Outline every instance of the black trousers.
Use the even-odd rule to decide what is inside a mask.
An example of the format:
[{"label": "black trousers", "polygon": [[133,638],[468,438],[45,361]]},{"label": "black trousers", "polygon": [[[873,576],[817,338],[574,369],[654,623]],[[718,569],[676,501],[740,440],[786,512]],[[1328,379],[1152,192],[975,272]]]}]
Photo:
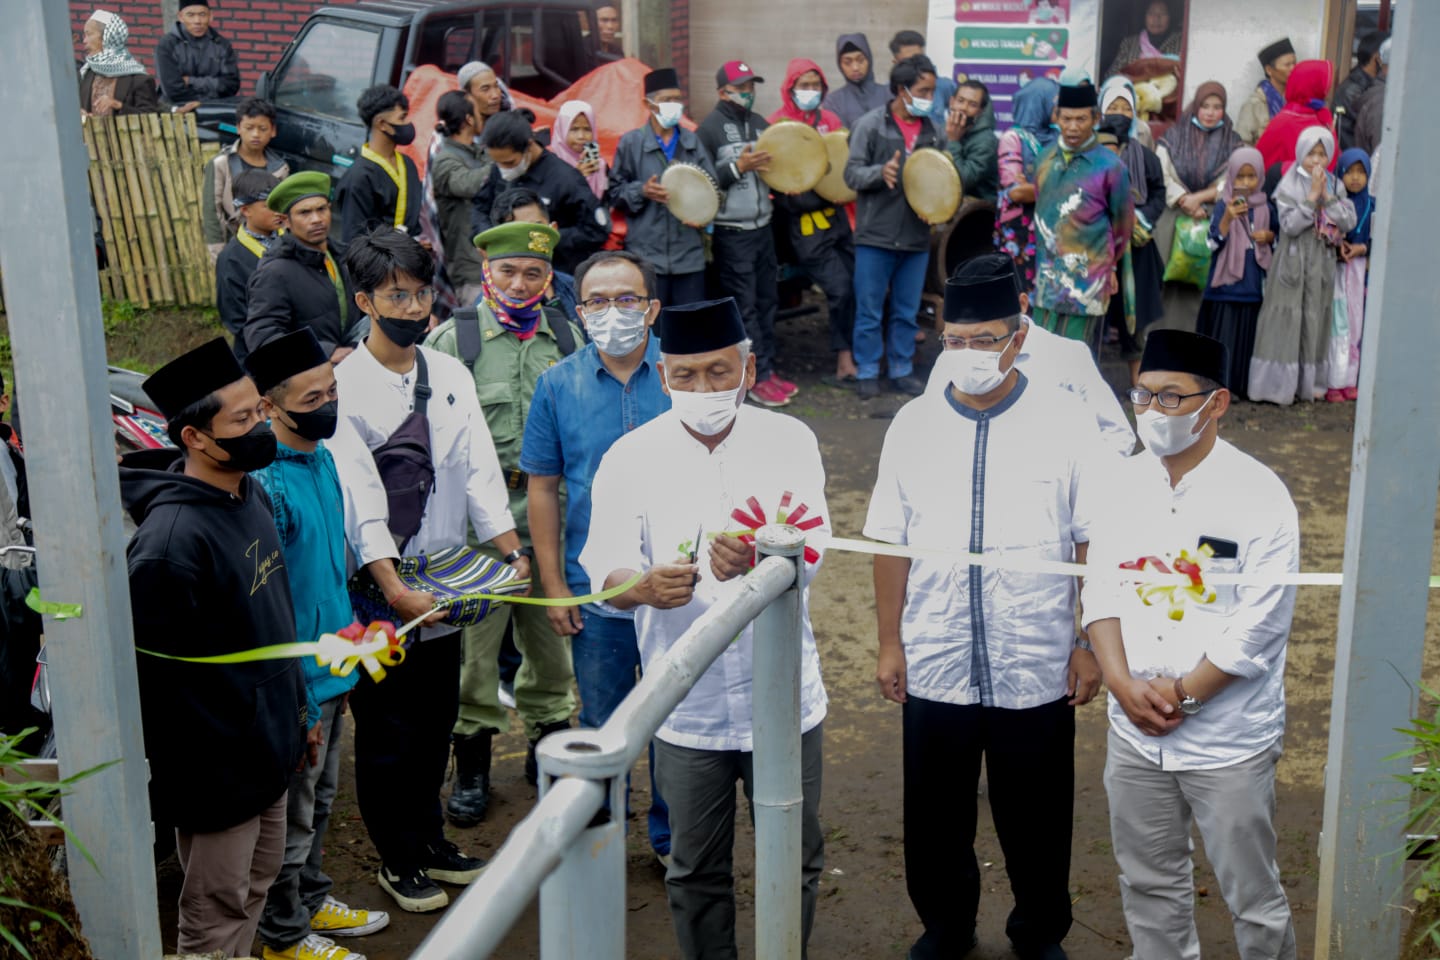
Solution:
[{"label": "black trousers", "polygon": [[685,305],[706,300],[706,291],[705,274],[703,270],[685,274],[656,275],[657,289],[653,293],[660,301],[662,305],[668,307]]},{"label": "black trousers", "polygon": [[735,298],[752,344],[752,352],[756,358],[757,382],[763,381],[774,371],[776,348],[774,328],[778,301],[778,266],[771,227],[767,226],[758,229],[742,230],[716,226],[713,236],[713,252],[718,297],[730,296]]},{"label": "black trousers", "polygon": [[1031,709],[1012,710],[974,705],[959,706],[920,699],[911,695],[903,707],[905,860],[908,892],[925,929],[945,951],[967,949],[974,931],[980,896],[980,872],[974,849],[977,814],[977,792],[982,754],[985,759],[991,808],[1015,902],[1006,924],[1006,933],[1018,949],[1027,950],[1061,942],[1071,925],[1069,886],[1074,786],[1074,709],[1063,699]]},{"label": "black trousers", "polygon": [[806,242],[811,239],[796,235],[800,231],[792,230],[792,240],[800,266],[826,296],[830,339],[829,345],[832,353],[852,348],[854,317],[854,247],[850,230],[843,210],[837,209],[834,214],[835,223],[826,234],[837,234],[833,239],[827,235],[820,244]]},{"label": "black trousers", "polygon": [[451,635],[411,644],[403,664],[389,671],[378,685],[365,674],[351,693],[350,704],[355,721],[354,749],[357,800],[364,823],[385,867],[404,873],[423,865],[426,846],[443,840],[443,816],[439,797],[449,759],[450,737],[458,712],[461,654],[459,630]]}]

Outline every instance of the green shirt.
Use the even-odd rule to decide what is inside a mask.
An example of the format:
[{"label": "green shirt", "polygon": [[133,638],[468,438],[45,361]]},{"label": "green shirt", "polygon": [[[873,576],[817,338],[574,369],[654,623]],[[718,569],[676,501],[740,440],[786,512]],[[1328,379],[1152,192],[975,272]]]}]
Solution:
[{"label": "green shirt", "polygon": [[[523,341],[503,327],[487,306],[480,304],[479,311],[482,348],[472,371],[478,399],[490,431],[501,469],[507,480],[518,471],[526,420],[540,374],[564,358],[550,327],[550,310],[542,315],[534,335]],[[467,307],[434,330],[425,341],[427,346],[459,359],[460,353],[454,327],[456,323],[476,322],[474,314]],[[524,481],[509,490],[510,507],[517,524],[517,533],[525,544],[529,543],[528,516]],[[577,349],[585,343],[581,330],[571,321],[572,337]]]}]

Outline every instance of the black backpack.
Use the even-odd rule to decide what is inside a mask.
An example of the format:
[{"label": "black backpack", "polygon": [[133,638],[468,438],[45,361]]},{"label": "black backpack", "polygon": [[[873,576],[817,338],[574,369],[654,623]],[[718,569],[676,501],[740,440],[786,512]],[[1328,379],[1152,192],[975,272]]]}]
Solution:
[{"label": "black backpack", "polygon": [[416,381],[412,411],[386,440],[372,452],[378,473],[386,490],[389,510],[389,528],[403,554],[406,543],[418,533],[429,498],[434,489],[435,473],[431,452],[430,431],[427,414],[428,402],[432,392],[428,382],[427,366],[422,350],[416,349]]},{"label": "black backpack", "polygon": [[[482,350],[481,323],[478,306],[458,310],[454,315],[456,343],[462,362],[472,371]],[[548,305],[543,308],[562,358],[573,353],[576,345],[572,329],[562,310]]]}]

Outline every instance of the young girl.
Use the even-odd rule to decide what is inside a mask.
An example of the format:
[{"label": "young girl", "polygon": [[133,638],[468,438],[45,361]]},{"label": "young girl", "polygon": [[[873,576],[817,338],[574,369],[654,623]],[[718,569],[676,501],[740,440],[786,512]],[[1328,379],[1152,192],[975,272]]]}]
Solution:
[{"label": "young girl", "polygon": [[1241,147],[1232,153],[1228,162],[1225,184],[1211,218],[1209,235],[1213,253],[1207,285],[1197,321],[1197,332],[1223,342],[1228,346],[1230,363],[1227,383],[1235,396],[1244,398],[1247,389],[1266,272],[1270,269],[1278,214],[1261,187],[1263,167],[1261,153],[1252,147]]},{"label": "young girl", "polygon": [[585,101],[573,100],[562,105],[552,128],[550,151],[580,172],[586,179],[598,199],[604,200],[608,186],[608,173],[605,161],[597,155],[590,158],[584,156],[585,146],[596,139],[596,128],[593,108]]},{"label": "young girl", "polygon": [[[1346,233],[1339,249],[1340,262],[1337,266],[1335,295],[1337,320],[1331,345],[1329,389],[1326,394],[1327,401],[1338,402],[1356,399],[1361,335],[1368,279],[1368,251],[1370,246],[1374,204],[1368,189],[1371,169],[1370,157],[1363,149],[1352,148],[1341,153],[1337,167],[1348,199],[1355,209],[1357,224]],[[1344,324],[1338,323],[1343,311]]]},{"label": "young girl", "polygon": [[1356,226],[1356,211],[1350,200],[1338,195],[1339,183],[1325,170],[1335,149],[1334,136],[1326,127],[1314,126],[1304,129],[1297,138],[1296,159],[1283,175],[1275,193],[1280,233],[1259,318],[1248,389],[1250,398],[1288,405],[1298,398],[1308,401],[1320,398],[1328,383],[1328,349],[1334,317],[1336,258],[1345,233]]}]

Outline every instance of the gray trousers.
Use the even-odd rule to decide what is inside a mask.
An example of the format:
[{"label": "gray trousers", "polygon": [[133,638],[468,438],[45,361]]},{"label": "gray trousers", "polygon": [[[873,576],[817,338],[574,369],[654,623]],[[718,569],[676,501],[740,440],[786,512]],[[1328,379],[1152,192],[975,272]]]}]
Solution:
[{"label": "gray trousers", "polygon": [[311,931],[310,921],[333,887],[333,881],[322,869],[323,846],[338,779],[343,717],[340,712],[341,696],[320,704],[324,740],[316,766],[306,766],[292,777],[288,795],[283,865],[268,893],[258,930],[259,939],[266,946],[282,952],[304,939]]},{"label": "gray trousers", "polygon": [[[666,889],[681,956],[687,960],[734,960],[737,956],[733,878],[733,850],[737,779],[742,782],[753,823],[753,754],[748,752],[703,750],[680,747],[655,739],[655,779],[670,811],[672,863],[666,874]],[[802,943],[807,943],[814,917],[819,879],[824,863],[824,840],[818,817],[823,759],[823,723],[802,736]]]},{"label": "gray trousers", "polygon": [[[1296,942],[1290,909],[1281,881],[1276,857],[1275,808],[1275,768],[1282,751],[1279,742],[1255,757],[1227,767],[1205,770],[1166,771],[1142,755],[1112,729],[1109,734],[1104,781],[1109,801],[1113,845],[1120,870],[1123,909],[1134,946],[1134,960],[1197,960],[1202,955],[1195,925],[1191,825],[1197,825],[1233,921],[1239,960],[1295,960]],[[1204,722],[1203,716],[1186,722]]]}]

